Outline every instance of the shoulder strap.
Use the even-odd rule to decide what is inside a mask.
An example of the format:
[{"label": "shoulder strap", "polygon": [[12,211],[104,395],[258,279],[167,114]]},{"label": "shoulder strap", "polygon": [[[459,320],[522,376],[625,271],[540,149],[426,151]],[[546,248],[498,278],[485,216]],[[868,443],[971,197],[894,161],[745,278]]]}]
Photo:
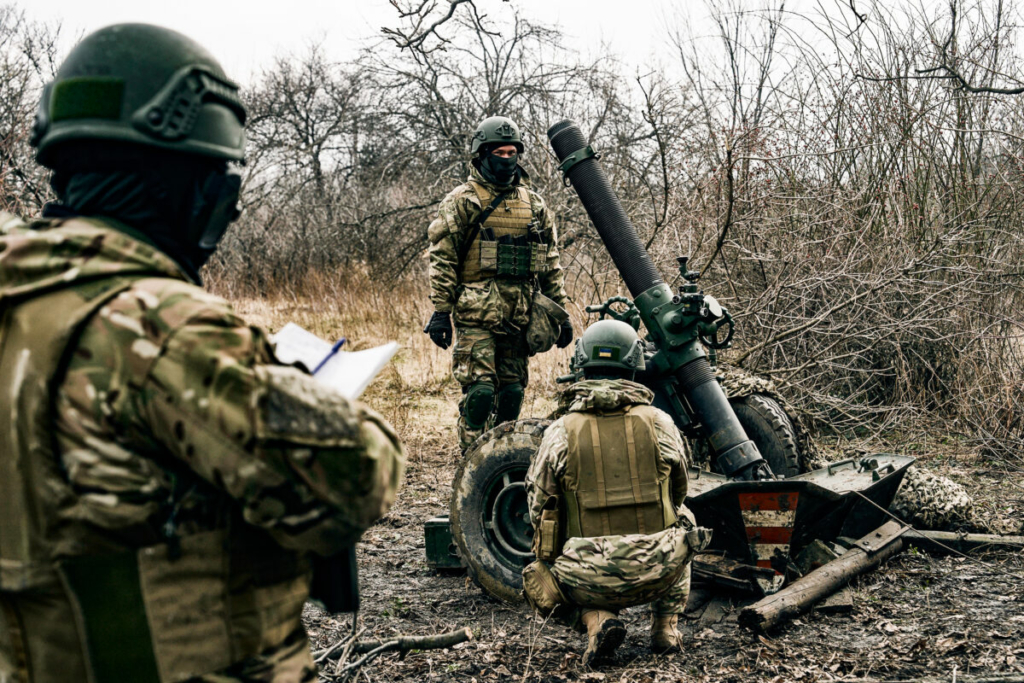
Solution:
[{"label": "shoulder strap", "polygon": [[459,257],[459,264],[464,263],[470,246],[476,238],[481,226],[502,201],[510,194],[513,188],[509,189],[497,195],[494,199],[471,224],[468,232],[460,250]]}]

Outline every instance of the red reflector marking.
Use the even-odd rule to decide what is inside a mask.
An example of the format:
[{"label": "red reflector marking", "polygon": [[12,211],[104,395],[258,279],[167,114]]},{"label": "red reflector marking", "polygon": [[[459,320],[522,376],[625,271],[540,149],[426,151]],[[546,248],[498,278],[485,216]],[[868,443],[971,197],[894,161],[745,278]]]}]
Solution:
[{"label": "red reflector marking", "polygon": [[738,494],[739,505],[741,510],[754,511],[767,510],[784,511],[795,511],[799,498],[799,492],[772,492],[770,493],[742,493]]},{"label": "red reflector marking", "polygon": [[792,536],[792,527],[767,527],[750,526],[746,527],[747,541],[766,544],[790,544]]}]

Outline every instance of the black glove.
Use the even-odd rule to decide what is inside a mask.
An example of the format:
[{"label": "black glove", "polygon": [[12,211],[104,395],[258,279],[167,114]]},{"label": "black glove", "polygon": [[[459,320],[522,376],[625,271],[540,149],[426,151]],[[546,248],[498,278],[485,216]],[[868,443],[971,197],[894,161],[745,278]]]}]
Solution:
[{"label": "black glove", "polygon": [[573,329],[570,320],[566,320],[561,323],[560,332],[556,342],[557,348],[565,348],[570,344],[573,338]]},{"label": "black glove", "polygon": [[429,335],[432,342],[442,349],[446,349],[452,344],[453,330],[449,311],[445,312],[435,311],[427,323],[423,331]]}]

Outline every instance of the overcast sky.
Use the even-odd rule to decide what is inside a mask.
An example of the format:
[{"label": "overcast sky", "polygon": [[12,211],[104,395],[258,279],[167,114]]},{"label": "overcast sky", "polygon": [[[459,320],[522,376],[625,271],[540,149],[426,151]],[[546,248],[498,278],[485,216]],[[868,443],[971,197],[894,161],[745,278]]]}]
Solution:
[{"label": "overcast sky", "polygon": [[[343,60],[381,36],[381,26],[397,26],[397,13],[387,0],[287,0],[238,2],[231,0],[178,0],[172,3],[140,2],[136,0],[105,0],[96,3],[79,0],[33,0],[19,3],[31,18],[47,21],[60,20],[69,36],[76,36],[113,23],[142,22],[164,25],[185,33],[207,47],[222,61],[228,74],[243,83],[276,55],[300,52],[310,43],[320,42],[332,57]],[[524,17],[559,26],[566,32],[570,47],[584,52],[604,40],[629,66],[649,62],[651,57],[669,58],[672,52],[667,40],[666,22],[673,23],[691,16],[697,22],[705,13],[700,1],[657,0],[511,0]],[[511,5],[495,0],[476,0],[481,11],[500,17]]]}]

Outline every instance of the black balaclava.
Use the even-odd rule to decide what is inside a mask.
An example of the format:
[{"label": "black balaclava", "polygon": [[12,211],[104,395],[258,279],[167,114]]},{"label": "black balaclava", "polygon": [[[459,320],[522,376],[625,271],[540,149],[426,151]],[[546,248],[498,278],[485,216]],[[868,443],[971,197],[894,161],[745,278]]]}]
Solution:
[{"label": "black balaclava", "polygon": [[67,162],[57,164],[51,183],[60,203],[46,204],[43,213],[44,217],[66,217],[75,216],[111,218],[125,225],[177,262],[196,283],[200,282],[199,270],[212,254],[229,223],[238,217],[237,203],[240,184],[239,174],[229,171],[225,161],[119,145],[82,144],[60,156]]},{"label": "black balaclava", "polygon": [[478,159],[477,167],[483,177],[489,182],[498,186],[509,186],[518,176],[518,163],[519,157],[518,153],[509,158],[498,157],[492,153],[499,145],[492,144],[483,149]]}]

